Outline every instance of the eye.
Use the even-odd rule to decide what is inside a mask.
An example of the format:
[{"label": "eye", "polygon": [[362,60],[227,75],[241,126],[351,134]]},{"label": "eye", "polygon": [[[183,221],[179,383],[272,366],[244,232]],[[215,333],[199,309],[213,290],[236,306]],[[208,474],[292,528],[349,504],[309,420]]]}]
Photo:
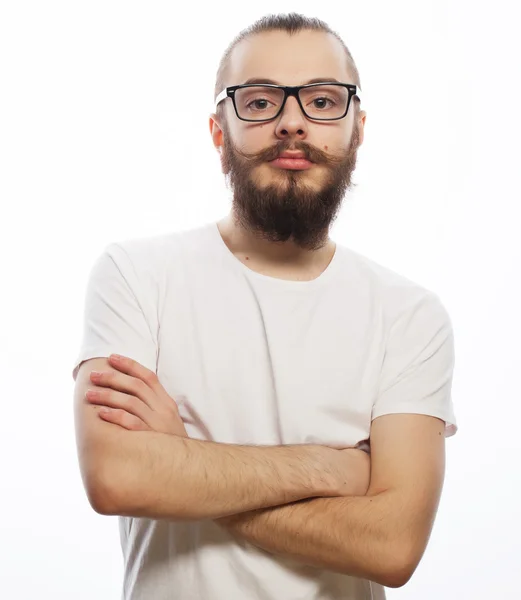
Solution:
[{"label": "eye", "polygon": [[330,106],[334,106],[336,104],[332,99],[324,97],[320,97],[313,100],[314,106],[315,108],[320,109],[328,108],[328,105],[324,106],[323,104],[317,106],[317,102],[321,103],[325,103],[330,102]]},{"label": "eye", "polygon": [[[270,102],[269,101],[265,99],[255,99],[246,105],[246,106],[249,110],[252,106],[253,105],[257,105],[255,106],[254,106],[253,110],[257,109],[260,110],[265,110],[268,106],[266,105]],[[259,106],[259,103],[265,103],[265,105]]]}]

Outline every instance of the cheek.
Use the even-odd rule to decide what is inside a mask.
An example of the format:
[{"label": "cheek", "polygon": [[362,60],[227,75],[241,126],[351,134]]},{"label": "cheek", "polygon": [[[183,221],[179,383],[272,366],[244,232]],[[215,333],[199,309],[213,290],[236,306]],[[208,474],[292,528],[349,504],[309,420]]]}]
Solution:
[{"label": "cheek", "polygon": [[254,129],[242,131],[240,138],[241,148],[248,152],[257,153],[264,151],[268,148],[274,146],[277,141],[271,130],[266,126],[259,125]]}]

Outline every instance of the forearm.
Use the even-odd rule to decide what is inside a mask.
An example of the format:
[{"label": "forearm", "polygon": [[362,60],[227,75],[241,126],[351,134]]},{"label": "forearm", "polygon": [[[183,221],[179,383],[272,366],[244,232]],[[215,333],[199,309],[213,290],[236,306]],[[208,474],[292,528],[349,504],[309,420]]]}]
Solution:
[{"label": "forearm", "polygon": [[305,564],[371,580],[392,587],[402,576],[401,564],[403,555],[398,536],[391,531],[390,525],[387,492],[371,496],[350,496],[339,498],[317,498],[225,518],[223,522],[231,533],[271,553],[287,556]]},{"label": "forearm", "polygon": [[321,459],[326,451],[337,452],[333,449],[307,445],[257,447],[207,442],[154,432],[124,432],[106,453],[111,457],[105,461],[104,513],[158,519],[212,519],[227,515],[290,503],[305,498],[337,495],[326,462]]}]

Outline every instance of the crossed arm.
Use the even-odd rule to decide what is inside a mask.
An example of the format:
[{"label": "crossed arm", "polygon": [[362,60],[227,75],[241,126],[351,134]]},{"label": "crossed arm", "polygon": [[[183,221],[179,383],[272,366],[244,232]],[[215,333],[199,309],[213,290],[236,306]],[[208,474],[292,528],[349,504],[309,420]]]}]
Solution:
[{"label": "crossed arm", "polygon": [[429,539],[442,490],[445,464],[444,422],[434,417],[415,414],[392,414],[379,417],[373,421],[371,432],[371,483],[366,495],[335,498],[318,498],[232,516],[221,520],[231,531],[254,545],[272,553],[291,557],[303,563],[375,581],[389,587],[401,587],[410,579],[422,557]]},{"label": "crossed arm", "polygon": [[[342,451],[320,446],[253,447],[213,443],[153,432],[128,432],[105,422],[98,429],[99,437],[79,436],[82,473],[92,505],[100,513],[161,519],[215,519],[236,535],[267,551],[292,557],[304,563],[372,580],[390,587],[400,587],[408,581],[425,550],[441,492],[444,466],[443,421],[423,415],[384,415],[374,420],[371,433],[371,484],[365,496],[348,495],[350,471],[346,462],[344,482],[338,478],[338,456]],[[111,460],[94,460],[99,455],[111,456]]]}]

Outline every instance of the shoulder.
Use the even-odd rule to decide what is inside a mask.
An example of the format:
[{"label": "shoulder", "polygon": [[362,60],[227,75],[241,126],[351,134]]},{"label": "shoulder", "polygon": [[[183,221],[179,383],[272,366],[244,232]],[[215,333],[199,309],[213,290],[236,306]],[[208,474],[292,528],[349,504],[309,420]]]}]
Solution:
[{"label": "shoulder", "polygon": [[178,264],[183,260],[204,247],[204,242],[208,239],[209,225],[204,225],[187,229],[137,238],[128,238],[115,241],[106,246],[104,252],[110,256],[114,261],[125,266],[133,266],[135,271],[162,274],[169,265]]},{"label": "shoulder", "polygon": [[340,246],[347,276],[356,288],[366,294],[367,299],[375,302],[381,309],[389,325],[404,315],[416,312],[418,310],[434,314],[446,319],[450,319],[446,309],[440,297],[435,291],[420,283],[368,257],[345,246]]}]

